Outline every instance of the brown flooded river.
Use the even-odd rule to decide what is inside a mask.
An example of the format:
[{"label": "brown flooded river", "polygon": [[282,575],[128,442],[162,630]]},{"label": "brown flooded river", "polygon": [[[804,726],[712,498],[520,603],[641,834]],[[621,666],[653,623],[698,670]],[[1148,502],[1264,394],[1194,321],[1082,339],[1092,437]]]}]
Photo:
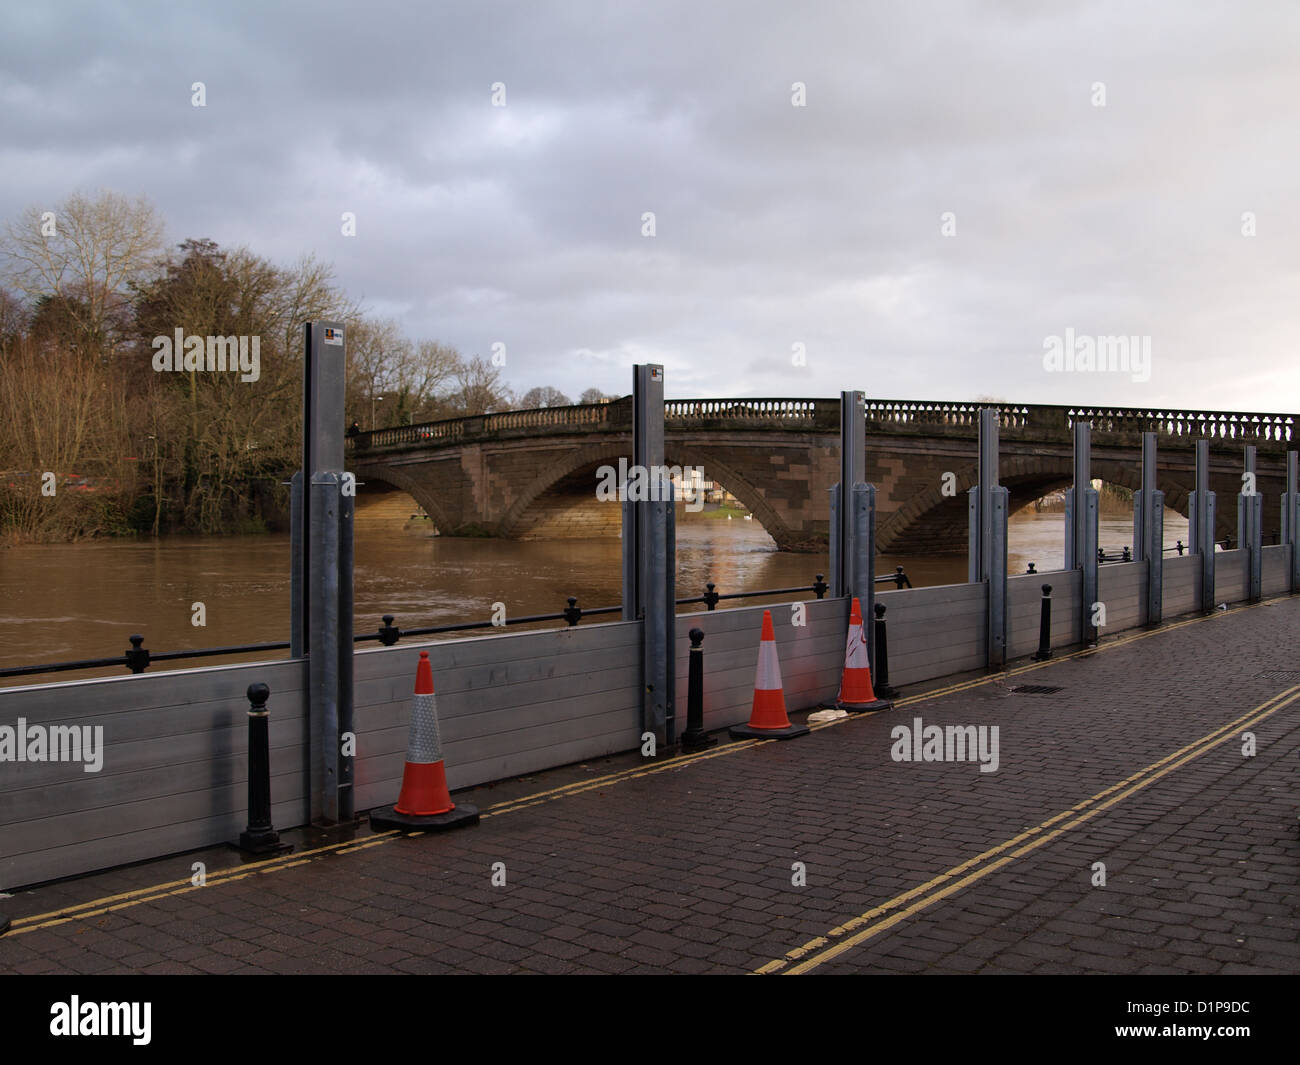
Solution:
[{"label": "brown flooded river", "polygon": [[[156,541],[116,541],[0,548],[0,667],[114,656],[126,650],[131,633],[145,634],[145,648],[163,651],[285,640],[289,637],[289,545],[287,535],[225,538],[177,537]],[[504,602],[508,616],[559,612],[573,594],[584,609],[617,604],[621,597],[620,543],[616,540],[506,541],[431,537],[425,529],[357,519],[355,557],[355,631],[373,631],[390,612],[404,628],[489,619],[495,602]],[[708,579],[723,593],[808,585],[827,568],[827,556],[780,553],[757,522],[691,517],[678,523],[678,597],[702,594]],[[1061,566],[1063,550],[1062,514],[1025,511],[1011,518],[1009,572],[1023,573],[1029,560],[1044,572]],[[885,574],[901,563],[915,586],[965,581],[965,557],[878,557],[877,574]],[[1131,517],[1103,517],[1100,541],[1109,550],[1131,543]],[[0,680],[1,686],[122,673],[118,669]],[[1165,541],[1187,540],[1186,519],[1166,511]],[[169,662],[171,669],[220,664],[233,657]],[[192,603],[204,603],[206,627],[192,625]],[[742,599],[719,607],[756,602]]]}]

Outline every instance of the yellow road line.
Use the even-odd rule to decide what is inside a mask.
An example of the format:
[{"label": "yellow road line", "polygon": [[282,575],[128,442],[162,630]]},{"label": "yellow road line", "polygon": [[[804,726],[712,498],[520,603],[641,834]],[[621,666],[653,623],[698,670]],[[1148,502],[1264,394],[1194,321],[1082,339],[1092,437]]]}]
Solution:
[{"label": "yellow road line", "polygon": [[[482,813],[481,820],[657,773],[693,765],[777,740],[744,740],[710,751],[676,757],[659,765],[633,767],[590,780],[574,782],[491,805]],[[895,706],[908,706],[976,688],[1083,656],[1115,649],[1136,641],[1194,624],[1282,601],[1283,597],[1166,624],[1045,661],[1032,663],[1003,672],[959,682],[895,701]],[[121,908],[106,905],[132,899],[131,904],[181,893],[193,887],[188,879],[154,885],[12,921],[10,936]],[[335,852],[348,853],[403,837],[399,831],[392,830],[368,838],[362,845],[353,840],[330,844],[259,863],[257,871],[268,873],[304,864],[305,860]],[[218,886],[246,877],[242,866],[209,874],[206,886]],[[813,731],[866,719],[873,715],[852,716],[810,726]]]},{"label": "yellow road line", "polygon": [[[821,952],[788,970],[786,976],[806,973],[917,913],[1078,826],[1231,738],[1232,732],[1263,720],[1300,699],[1300,684],[1278,694],[1230,722],[1067,809],[935,877],[854,918],[754,970],[758,974],[772,974],[816,951]],[[834,939],[865,924],[870,927],[823,950]],[[963,876],[965,872],[1011,850],[1010,854]],[[1074,819],[1056,828],[1051,827],[1074,814]],[[915,899],[919,900],[902,910],[897,908]],[[883,920],[875,920],[898,909]]]}]

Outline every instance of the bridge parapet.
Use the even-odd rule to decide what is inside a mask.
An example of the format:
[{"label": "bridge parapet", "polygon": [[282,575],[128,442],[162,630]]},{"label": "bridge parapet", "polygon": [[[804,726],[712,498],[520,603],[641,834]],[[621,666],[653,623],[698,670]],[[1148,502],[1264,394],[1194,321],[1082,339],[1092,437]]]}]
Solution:
[{"label": "bridge parapet", "polygon": [[756,399],[690,399],[665,401],[665,425],[666,429],[739,428],[793,429],[814,432],[839,432],[839,399],[795,399],[761,398]]},{"label": "bridge parapet", "polygon": [[[868,398],[864,402],[865,421],[877,431],[907,433],[947,430],[961,436],[977,432],[979,411],[989,405],[997,408],[1001,427],[1012,435],[1070,438],[1075,421],[1088,420],[1098,436],[1139,434],[1150,430],[1175,441],[1202,439],[1258,444],[1274,450],[1296,439],[1296,415],[1150,408],[1086,407],[998,403],[892,400]],[[551,435],[576,432],[629,432],[631,427],[630,397],[609,402],[494,413],[357,433],[347,438],[348,450],[410,446],[454,446],[484,439]],[[839,398],[758,398],[750,399],[683,399],[665,401],[665,421],[667,430],[728,430],[745,429],[837,433],[839,429]]]},{"label": "bridge parapet", "polygon": [[601,430],[628,431],[631,425],[631,407],[629,398],[609,402],[491,413],[356,433],[346,438],[346,446],[350,451],[406,445],[457,445],[485,438],[497,438],[508,435],[541,435],[549,432],[579,430]]},{"label": "bridge parapet", "polygon": [[1151,408],[1082,407],[1043,405],[866,399],[865,412],[868,423],[884,427],[968,427],[977,429],[979,409],[989,406],[998,408],[1000,427],[1013,431],[1019,429],[1042,430],[1068,435],[1077,421],[1090,421],[1096,434],[1138,434],[1152,431],[1169,438],[1235,440],[1254,443],[1286,443],[1295,439],[1296,416],[1288,414],[1260,414]]}]

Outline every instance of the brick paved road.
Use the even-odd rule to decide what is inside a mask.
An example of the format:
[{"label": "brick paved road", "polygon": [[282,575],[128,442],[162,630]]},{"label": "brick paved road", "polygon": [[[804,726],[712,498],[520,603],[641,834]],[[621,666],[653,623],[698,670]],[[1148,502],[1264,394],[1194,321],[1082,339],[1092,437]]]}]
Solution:
[{"label": "brick paved road", "polygon": [[[1300,670],[1300,598],[1279,600],[1108,642],[1101,649],[954,691],[911,697],[891,712],[835,724],[795,741],[739,744],[647,767],[634,757],[577,767],[466,794],[486,812],[481,826],[447,835],[369,837],[268,865],[238,867],[228,850],[187,855],[27,892],[0,902],[16,926],[0,943],[0,970],[29,973],[206,972],[790,972],[1279,973],[1299,970],[1300,678],[1268,678],[1268,670]],[[925,724],[999,726],[999,768],[986,774],[974,763],[892,761],[891,729],[920,716]],[[1012,695],[1018,683],[1060,685],[1057,695]],[[190,888],[191,862],[208,862],[208,886]],[[1243,758],[1241,734],[1256,735],[1257,756]],[[493,863],[504,863],[506,886],[492,886]],[[806,865],[806,886],[793,885],[795,862]],[[1092,886],[1097,862],[1105,864],[1106,886]],[[1294,687],[1297,701],[1263,705]],[[56,924],[53,911],[82,905]]]}]

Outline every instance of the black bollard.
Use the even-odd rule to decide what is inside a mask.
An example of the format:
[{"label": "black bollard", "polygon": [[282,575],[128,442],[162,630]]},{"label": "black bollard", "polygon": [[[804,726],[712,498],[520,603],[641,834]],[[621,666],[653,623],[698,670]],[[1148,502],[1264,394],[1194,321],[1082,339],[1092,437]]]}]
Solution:
[{"label": "black bollard", "polygon": [[1129,546],[1124,546],[1122,552],[1122,562],[1128,563],[1132,561],[1131,550]]},{"label": "black bollard", "polygon": [[716,591],[714,582],[706,582],[706,591],[703,597],[707,610],[713,611],[721,595]]},{"label": "black bollard", "polygon": [[1180,539],[1176,543],[1176,550],[1178,555],[1181,556],[1184,554],[1185,548],[1183,543]]},{"label": "black bollard", "polygon": [[1030,562],[1026,571],[1027,574],[1034,574],[1037,572],[1035,566],[1035,562]]},{"label": "black bollard", "polygon": [[146,670],[150,662],[150,652],[142,647],[144,636],[136,634],[128,638],[133,647],[125,652],[125,664],[133,674],[141,674]]},{"label": "black bollard", "polygon": [[393,626],[394,615],[383,615],[384,625],[378,627],[378,634],[380,642],[385,646],[392,646],[397,643],[400,638],[401,634],[400,628]]},{"label": "black bollard", "polygon": [[824,581],[824,574],[818,573],[815,581],[812,587],[818,599],[823,599],[827,590],[829,589],[829,585]]},{"label": "black bollard", "polygon": [[570,595],[567,599],[568,606],[562,613],[569,627],[576,626],[580,621],[582,614],[581,608],[577,607],[577,598]]},{"label": "black bollard", "polygon": [[885,618],[886,608],[881,602],[874,605],[875,621],[874,637],[876,660],[876,669],[873,678],[873,689],[878,698],[884,700],[893,699],[899,697],[899,692],[889,685],[887,635]]},{"label": "black bollard", "polygon": [[1051,599],[1052,585],[1044,584],[1042,588],[1040,623],[1040,638],[1038,650],[1033,657],[1038,661],[1044,661],[1053,657],[1050,645],[1051,639]]},{"label": "black bollard", "polygon": [[254,683],[246,689],[250,707],[248,713],[249,728],[248,743],[248,821],[246,830],[241,834],[238,846],[241,851],[259,857],[285,853],[292,850],[292,845],[281,843],[279,835],[273,828],[271,813],[269,753],[269,714],[266,705],[270,692],[268,686],[262,683]]},{"label": "black bollard", "polygon": [[717,738],[707,735],[703,728],[703,654],[701,644],[705,632],[693,627],[688,634],[691,642],[689,660],[687,728],[680,741],[682,750],[689,753],[706,749],[717,743]]}]

